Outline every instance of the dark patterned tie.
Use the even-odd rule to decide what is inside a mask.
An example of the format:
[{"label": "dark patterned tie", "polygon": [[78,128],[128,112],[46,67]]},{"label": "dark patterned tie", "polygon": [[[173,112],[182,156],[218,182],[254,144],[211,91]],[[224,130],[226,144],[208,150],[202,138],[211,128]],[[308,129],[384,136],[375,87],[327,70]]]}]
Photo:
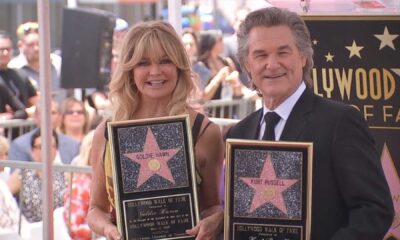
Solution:
[{"label": "dark patterned tie", "polygon": [[273,112],[267,112],[264,117],[264,118],[266,125],[265,131],[263,136],[262,140],[270,140],[275,141],[275,132],[274,130],[276,125],[279,121],[280,120],[280,116],[277,113]]}]

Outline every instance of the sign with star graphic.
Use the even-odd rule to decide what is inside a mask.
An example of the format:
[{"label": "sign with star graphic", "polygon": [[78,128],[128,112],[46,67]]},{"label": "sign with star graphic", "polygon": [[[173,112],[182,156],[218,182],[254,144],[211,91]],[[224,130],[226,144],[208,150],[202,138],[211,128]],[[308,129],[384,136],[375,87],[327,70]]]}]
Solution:
[{"label": "sign with star graphic", "polygon": [[253,140],[247,140],[227,139],[226,173],[225,216],[225,239],[262,239],[285,240],[310,240],[311,221],[312,171],[312,143],[290,142],[273,142]]},{"label": "sign with star graphic", "polygon": [[196,178],[190,123],[188,115],[115,122],[108,122],[108,132],[111,149],[113,178],[117,223],[118,228],[124,239],[195,239],[186,234],[185,230],[193,228],[199,221]]},{"label": "sign with star graphic", "polygon": [[302,16],[309,28],[314,51],[314,68],[312,74],[315,93],[323,97],[341,101],[352,105],[362,113],[368,124],[381,156],[382,165],[386,165],[384,170],[391,192],[396,214],[393,224],[384,240],[400,240],[400,226],[399,222],[400,208],[399,186],[400,160],[400,152],[398,148],[400,142],[400,16],[382,15],[367,16],[363,15],[355,16]]}]

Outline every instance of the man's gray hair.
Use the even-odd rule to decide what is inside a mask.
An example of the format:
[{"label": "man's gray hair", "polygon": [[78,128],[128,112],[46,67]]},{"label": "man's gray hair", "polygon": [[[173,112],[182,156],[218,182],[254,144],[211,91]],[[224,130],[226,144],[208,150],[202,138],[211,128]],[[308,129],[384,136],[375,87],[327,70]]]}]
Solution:
[{"label": "man's gray hair", "polygon": [[255,27],[262,26],[266,27],[279,26],[288,26],[290,29],[294,37],[296,46],[301,54],[306,57],[306,63],[303,69],[303,80],[310,86],[312,86],[312,77],[311,77],[313,65],[313,50],[309,31],[305,23],[298,14],[284,9],[273,7],[269,7],[254,11],[248,14],[244,21],[240,25],[237,33],[238,45],[238,53],[237,53],[240,64],[244,67],[249,53],[248,38],[250,31]]}]

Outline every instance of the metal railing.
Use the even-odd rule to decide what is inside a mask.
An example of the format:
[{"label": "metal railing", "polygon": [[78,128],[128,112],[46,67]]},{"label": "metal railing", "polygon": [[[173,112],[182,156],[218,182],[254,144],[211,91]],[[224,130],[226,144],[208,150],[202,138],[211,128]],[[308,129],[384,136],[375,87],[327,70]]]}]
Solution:
[{"label": "metal railing", "polygon": [[[71,175],[68,181],[67,185],[70,197],[69,200],[70,201],[68,205],[71,206],[72,196],[72,185],[73,175],[77,173],[82,173],[91,174],[92,170],[91,167],[87,166],[60,165],[59,165],[55,164],[53,168],[55,172],[59,172],[70,173]],[[5,160],[0,162],[0,167],[8,167],[12,169],[22,169],[39,170],[43,170],[43,163],[35,162],[18,161],[12,160]],[[22,211],[20,211],[19,224],[18,229],[18,233],[21,237],[22,227]],[[70,232],[71,214],[68,214],[69,218],[68,222],[64,222],[69,232]],[[23,191],[19,191],[19,209],[21,209],[21,205],[23,201],[21,193]],[[21,185],[21,189],[28,186]],[[71,209],[68,209],[69,213],[71,212]],[[53,233],[57,234],[56,232]]]},{"label": "metal railing", "polygon": [[241,98],[243,99],[218,99],[206,101],[204,104],[204,108],[209,117],[220,118],[237,119],[241,119],[243,118],[255,110],[255,102],[250,99]]},{"label": "metal railing", "polygon": [[33,119],[10,119],[8,120],[0,120],[0,135],[3,135],[10,141],[14,138],[23,134],[31,130],[36,127],[36,125]]},{"label": "metal railing", "polygon": [[239,119],[220,118],[215,118],[211,117],[210,119],[209,117],[210,121],[211,121],[218,125],[222,131],[225,127],[226,127],[234,125],[240,121]]}]

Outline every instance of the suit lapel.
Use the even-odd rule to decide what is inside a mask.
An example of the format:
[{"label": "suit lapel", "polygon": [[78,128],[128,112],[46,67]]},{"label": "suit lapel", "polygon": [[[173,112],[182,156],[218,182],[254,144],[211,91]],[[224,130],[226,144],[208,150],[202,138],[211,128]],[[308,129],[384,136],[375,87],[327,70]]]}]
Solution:
[{"label": "suit lapel", "polygon": [[259,128],[260,122],[263,112],[263,108],[260,108],[259,110],[253,113],[254,115],[254,116],[249,118],[249,123],[247,124],[248,128],[246,131],[245,128],[243,132],[244,134],[244,138],[247,139],[258,139],[259,133]]},{"label": "suit lapel", "polygon": [[280,140],[283,141],[287,141],[298,140],[301,134],[304,130],[307,122],[306,114],[312,111],[314,106],[314,95],[311,90],[307,88],[303,93],[296,104],[291,112],[283,130]]}]

